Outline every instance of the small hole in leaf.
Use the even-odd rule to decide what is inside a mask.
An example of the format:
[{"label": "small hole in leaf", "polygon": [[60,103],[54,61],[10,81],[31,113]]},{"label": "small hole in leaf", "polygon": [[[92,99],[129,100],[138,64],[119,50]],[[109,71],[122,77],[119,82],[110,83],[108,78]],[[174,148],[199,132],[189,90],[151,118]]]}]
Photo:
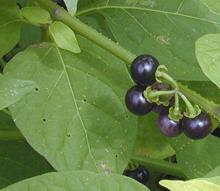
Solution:
[{"label": "small hole in leaf", "polygon": [[36,86],[35,91],[39,91],[39,90]]},{"label": "small hole in leaf", "polygon": [[42,122],[46,122],[46,119],[45,118],[41,119],[44,121]]},{"label": "small hole in leaf", "polygon": [[116,153],[115,157],[117,158],[118,156]]},{"label": "small hole in leaf", "polygon": [[85,102],[87,102],[87,100],[85,99],[82,100]]}]

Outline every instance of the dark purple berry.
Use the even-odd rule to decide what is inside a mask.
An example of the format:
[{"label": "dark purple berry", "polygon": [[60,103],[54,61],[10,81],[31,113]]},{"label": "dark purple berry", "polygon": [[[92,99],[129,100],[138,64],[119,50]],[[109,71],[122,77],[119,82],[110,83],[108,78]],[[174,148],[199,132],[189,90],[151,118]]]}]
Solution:
[{"label": "dark purple berry", "polygon": [[192,119],[188,118],[187,117],[183,118],[182,122],[182,126],[184,130],[185,135],[193,139],[201,139],[205,137],[211,132],[212,128],[212,124],[211,119],[209,115],[203,112],[197,116],[196,117]]},{"label": "dark purple berry", "polygon": [[160,129],[161,133],[168,137],[175,137],[179,135],[182,131],[181,123],[178,121],[171,120],[168,116],[168,112],[166,110],[165,112],[161,112],[159,116],[158,121],[157,121],[159,129]]},{"label": "dark purple berry", "polygon": [[148,113],[152,110],[153,106],[153,104],[148,102],[144,96],[144,91],[145,89],[143,87],[135,86],[128,90],[128,91],[125,98],[125,102],[127,107],[129,111],[137,115],[144,115]]},{"label": "dark purple berry", "polygon": [[133,79],[137,84],[141,86],[146,87],[155,83],[155,73],[159,65],[159,62],[153,56],[147,55],[140,55],[132,62],[131,69],[131,75]]},{"label": "dark purple berry", "polygon": [[137,169],[133,170],[126,170],[124,173],[124,175],[136,180],[137,181],[143,184],[146,184],[149,179],[149,172],[145,167],[141,166],[140,165]]}]

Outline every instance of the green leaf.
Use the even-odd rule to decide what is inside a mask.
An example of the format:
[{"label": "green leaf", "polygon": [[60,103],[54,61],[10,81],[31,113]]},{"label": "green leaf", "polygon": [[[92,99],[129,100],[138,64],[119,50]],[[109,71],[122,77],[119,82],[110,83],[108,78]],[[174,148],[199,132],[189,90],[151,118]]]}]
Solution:
[{"label": "green leaf", "polygon": [[197,40],[196,45],[196,55],[203,72],[208,78],[220,88],[220,64],[219,66],[220,58],[220,34],[210,34],[206,35]]},{"label": "green leaf", "polygon": [[207,178],[213,177],[220,176],[220,165],[218,166],[203,177]]},{"label": "green leaf", "polygon": [[207,81],[207,79],[201,70],[196,59],[194,51],[195,49],[195,42],[197,39],[205,34],[219,31],[220,15],[213,14],[203,3],[198,0],[193,1],[171,0],[163,1],[133,0],[121,0],[117,1],[113,0],[99,0],[92,3],[80,3],[80,8],[77,14],[79,16],[86,14],[92,16],[93,13],[100,12],[104,15],[110,28],[111,28],[113,35],[120,45],[137,54],[137,55],[146,53],[151,54],[158,58],[161,64],[165,64],[168,68],[171,75],[178,80],[190,80],[195,81],[202,80]]},{"label": "green leaf", "polygon": [[59,48],[61,48],[65,50],[67,50],[74,53],[80,53],[80,49],[76,38],[74,32],[66,25],[61,22],[55,21],[54,23],[50,25],[49,30],[50,34]]},{"label": "green leaf", "polygon": [[[42,174],[48,172],[53,171],[52,167],[49,164],[43,157],[38,154],[28,145],[26,141],[22,140],[10,140],[8,141],[0,141],[0,164],[1,162],[0,169],[0,188],[2,188],[9,185],[27,178]],[[1,134],[2,136],[2,131]]]},{"label": "green leaf", "polygon": [[181,136],[175,139],[170,140],[171,144],[176,152],[176,156],[178,164],[181,168],[186,176],[189,178],[193,178],[202,177],[206,175],[206,174],[220,165],[220,155],[219,151],[220,143],[219,138],[209,135],[208,137],[201,140],[197,140],[195,141],[188,138],[184,135]]},{"label": "green leaf", "polygon": [[211,11],[217,14],[220,14],[220,1],[218,0],[199,0],[206,5],[210,10]]},{"label": "green leaf", "polygon": [[66,172],[50,173],[40,176],[23,181],[13,185],[1,190],[2,191],[39,191],[52,190],[57,191],[80,190],[91,191],[95,190],[116,191],[125,191],[123,190],[132,191],[150,191],[147,187],[131,179],[124,176],[116,175],[95,174],[95,173],[84,171],[77,171],[73,172]]},{"label": "green leaf", "polygon": [[81,38],[80,43],[82,46],[82,53],[78,55],[57,48],[48,44],[40,44],[30,48],[16,56],[6,68],[7,75],[20,78],[26,80],[33,80],[37,82],[38,88],[36,91],[29,94],[10,109],[18,127],[31,145],[51,163],[55,169],[59,170],[82,169],[86,169],[100,172],[116,172],[121,173],[127,165],[132,149],[136,135],[137,126],[136,120],[127,110],[124,103],[124,95],[127,90],[132,84],[129,74],[125,65],[120,61],[107,52],[90,42]]},{"label": "green leaf", "polygon": [[13,104],[19,100],[25,95],[34,89],[34,87],[35,83],[31,81],[26,81],[22,80],[12,79],[2,75],[0,75],[0,110],[1,110]]},{"label": "green leaf", "polygon": [[20,10],[21,11],[21,15],[29,22],[33,24],[50,24],[52,22],[49,12],[39,7],[25,7]]},{"label": "green leaf", "polygon": [[175,154],[175,152],[170,145],[166,138],[161,134],[159,129],[156,124],[157,116],[156,114],[152,113],[153,114],[149,114],[145,117],[140,117],[138,121],[139,122],[138,133],[136,140],[133,154],[135,156],[150,157],[150,158],[163,159],[169,157]]},{"label": "green leaf", "polygon": [[[163,180],[159,182],[160,184],[161,185],[167,188],[172,191],[219,191],[220,189],[220,184],[213,183],[212,180],[213,179],[193,179],[195,180],[183,181],[179,181]],[[220,182],[220,175],[218,178],[217,176],[215,181],[216,181]]]},{"label": "green leaf", "polygon": [[77,6],[78,0],[64,0],[66,6],[69,13],[73,16],[75,15],[77,8]]},{"label": "green leaf", "polygon": [[11,50],[16,44],[19,41],[21,24],[21,18],[19,17],[19,13],[17,8],[15,0],[9,0],[11,1],[5,0],[1,0],[0,13],[0,58]]}]

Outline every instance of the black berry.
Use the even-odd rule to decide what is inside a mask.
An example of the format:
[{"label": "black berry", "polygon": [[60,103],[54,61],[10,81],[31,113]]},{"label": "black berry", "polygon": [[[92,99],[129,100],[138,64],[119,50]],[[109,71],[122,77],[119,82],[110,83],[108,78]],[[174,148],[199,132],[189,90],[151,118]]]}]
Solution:
[{"label": "black berry", "polygon": [[124,175],[136,180],[137,181],[143,184],[146,184],[149,179],[149,172],[145,167],[141,166],[140,165],[137,169],[133,170],[126,170],[124,173]]},{"label": "black berry", "polygon": [[148,102],[145,98],[143,93],[145,89],[143,87],[135,86],[128,90],[128,91],[125,98],[125,102],[127,107],[129,111],[137,115],[144,115],[148,113],[152,110],[153,106],[153,104]]},{"label": "black berry", "polygon": [[132,62],[131,69],[131,75],[133,79],[137,84],[141,86],[146,87],[155,83],[155,73],[159,64],[159,62],[153,56],[147,55],[140,55]]},{"label": "black berry", "polygon": [[178,121],[171,120],[168,116],[168,114],[167,110],[165,111],[160,113],[160,115],[159,115],[157,123],[160,130],[162,134],[163,134],[168,137],[175,137],[179,135],[182,131],[181,123]]},{"label": "black berry", "polygon": [[67,9],[67,8],[64,1],[62,0],[52,0],[55,2],[60,6],[64,8],[66,11]]},{"label": "black berry", "polygon": [[207,136],[210,132],[212,128],[212,124],[210,116],[207,114],[202,112],[201,114],[200,114],[196,117],[192,119],[188,118],[183,118],[182,123],[183,128],[186,135],[187,136],[193,139],[201,139]]}]

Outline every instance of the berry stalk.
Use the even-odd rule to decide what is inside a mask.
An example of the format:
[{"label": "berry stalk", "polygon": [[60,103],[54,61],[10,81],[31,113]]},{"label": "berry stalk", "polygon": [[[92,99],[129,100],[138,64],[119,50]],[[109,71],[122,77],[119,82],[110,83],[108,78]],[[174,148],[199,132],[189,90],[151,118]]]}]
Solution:
[{"label": "berry stalk", "polygon": [[185,174],[183,173],[181,169],[178,165],[178,164],[173,163],[162,160],[148,158],[144,157],[139,157],[135,156],[130,159],[134,162],[138,162],[136,163],[141,164],[148,168],[152,169],[156,171],[162,172],[166,174],[182,177],[180,178],[186,178]]}]

